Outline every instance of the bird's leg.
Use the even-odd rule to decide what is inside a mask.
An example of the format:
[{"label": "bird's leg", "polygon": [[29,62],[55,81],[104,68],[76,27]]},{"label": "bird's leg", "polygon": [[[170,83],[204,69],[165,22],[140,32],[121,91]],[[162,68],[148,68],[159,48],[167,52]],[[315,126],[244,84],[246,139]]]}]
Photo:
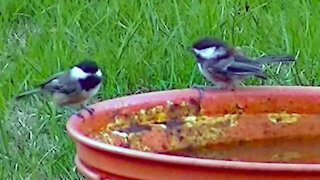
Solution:
[{"label": "bird's leg", "polygon": [[71,108],[67,106],[65,108],[69,110],[72,114],[77,116],[82,119],[84,119],[84,116],[79,112],[74,109]]},{"label": "bird's leg", "polygon": [[197,89],[199,92],[199,99],[200,101],[198,102],[201,102],[203,95],[203,93],[205,89],[210,89],[208,90],[212,89],[215,90],[224,89],[224,87],[220,85],[214,86],[198,85],[192,85],[191,88]]},{"label": "bird's leg", "polygon": [[201,105],[201,100],[202,102],[204,88],[208,87],[204,85],[192,85],[191,88],[194,89],[198,90],[199,92],[199,102]]},{"label": "bird's leg", "polygon": [[88,111],[88,113],[92,116],[93,115],[95,110],[94,109],[87,106],[83,104],[81,104],[81,108],[86,109],[84,110]]}]

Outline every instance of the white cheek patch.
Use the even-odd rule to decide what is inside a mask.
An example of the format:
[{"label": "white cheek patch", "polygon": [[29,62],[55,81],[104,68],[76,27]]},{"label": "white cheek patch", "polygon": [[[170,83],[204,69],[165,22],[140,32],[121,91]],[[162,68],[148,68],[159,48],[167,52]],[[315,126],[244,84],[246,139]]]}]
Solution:
[{"label": "white cheek patch", "polygon": [[224,55],[226,53],[224,49],[223,51],[223,48],[218,48],[218,49],[215,47],[212,47],[208,48],[199,50],[195,49],[194,48],[194,52],[198,55],[205,59],[209,59],[219,57],[217,56]]},{"label": "white cheek patch", "polygon": [[84,79],[89,75],[86,73],[80,68],[76,66],[71,69],[71,73],[70,74],[71,78],[76,79]]},{"label": "white cheek patch", "polygon": [[212,58],[215,52],[216,48],[217,47],[209,47],[211,48],[201,49],[202,50],[194,49],[194,51],[195,53],[203,58],[208,59]]},{"label": "white cheek patch", "polygon": [[102,73],[100,69],[96,72],[97,77],[98,76],[101,77],[102,75]]}]

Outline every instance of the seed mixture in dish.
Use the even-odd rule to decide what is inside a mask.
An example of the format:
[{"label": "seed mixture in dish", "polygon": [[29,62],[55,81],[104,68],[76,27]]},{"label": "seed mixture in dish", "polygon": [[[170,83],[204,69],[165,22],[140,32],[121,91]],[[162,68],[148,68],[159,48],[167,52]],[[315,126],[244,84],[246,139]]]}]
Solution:
[{"label": "seed mixture in dish", "polygon": [[101,129],[98,133],[89,135],[93,138],[99,141],[110,144],[143,151],[156,152],[167,152],[172,150],[189,148],[203,146],[215,142],[219,137],[223,135],[223,129],[237,125],[237,120],[240,114],[229,114],[218,116],[209,116],[203,115],[198,103],[192,100],[188,102],[173,103],[168,101],[165,106],[158,106],[147,109],[142,109],[138,112],[127,115],[122,115],[116,116],[114,122]]}]

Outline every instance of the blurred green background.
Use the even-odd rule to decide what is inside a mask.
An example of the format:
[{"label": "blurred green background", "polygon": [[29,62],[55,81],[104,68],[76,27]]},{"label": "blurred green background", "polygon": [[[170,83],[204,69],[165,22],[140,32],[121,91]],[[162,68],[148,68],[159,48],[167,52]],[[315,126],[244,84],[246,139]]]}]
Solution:
[{"label": "blurred green background", "polygon": [[58,71],[64,70],[85,58],[95,59],[103,70],[106,77],[99,95],[100,99],[107,99],[129,94],[168,89],[186,88],[194,84],[209,84],[198,72],[191,53],[186,50],[197,38],[207,35],[218,37],[236,46],[249,56],[255,57],[263,55],[290,54],[297,56],[297,63],[290,65],[279,65],[264,67],[270,79],[263,81],[253,78],[245,80],[244,85],[306,85],[315,86],[319,84],[319,77],[320,5],[319,0],[285,0],[281,1],[273,0],[267,1],[257,0],[243,1],[221,0],[190,0],[154,1],[150,0],[140,1],[94,1],[76,0],[72,1],[28,0],[1,0],[0,5],[0,126],[0,179],[76,179],[83,178],[75,169],[73,160],[75,151],[73,143],[66,133],[65,128],[68,113],[57,111],[50,102],[42,96],[34,96],[18,101],[14,101],[14,96],[39,84]]}]

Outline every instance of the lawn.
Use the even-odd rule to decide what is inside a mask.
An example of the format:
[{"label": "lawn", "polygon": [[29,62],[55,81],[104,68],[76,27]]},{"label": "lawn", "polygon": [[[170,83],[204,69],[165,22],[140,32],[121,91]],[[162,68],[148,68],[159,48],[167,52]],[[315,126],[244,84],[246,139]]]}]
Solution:
[{"label": "lawn", "polygon": [[297,63],[290,65],[282,65],[268,66],[264,68],[269,77],[269,80],[262,81],[255,78],[247,79],[242,85],[318,85],[320,81],[318,77],[320,72],[319,54],[320,30],[320,2],[316,0],[276,0],[264,1],[260,0],[244,1],[223,0],[211,1],[184,0],[160,1],[147,0],[143,1],[87,1],[83,0],[69,1],[55,1],[1,0],[0,7],[0,78],[0,179],[82,179],[83,177],[76,171],[73,160],[75,152],[73,143],[66,133],[65,126],[69,113],[55,108],[46,97],[37,95],[16,102],[14,96],[37,85],[56,72],[66,69],[85,58],[95,59],[101,67],[106,77],[98,99],[106,99],[149,91],[184,88],[194,84],[209,84],[198,72],[191,53],[186,50],[197,38],[206,35],[219,37],[236,46],[250,57],[275,54],[294,54],[297,58]]}]

